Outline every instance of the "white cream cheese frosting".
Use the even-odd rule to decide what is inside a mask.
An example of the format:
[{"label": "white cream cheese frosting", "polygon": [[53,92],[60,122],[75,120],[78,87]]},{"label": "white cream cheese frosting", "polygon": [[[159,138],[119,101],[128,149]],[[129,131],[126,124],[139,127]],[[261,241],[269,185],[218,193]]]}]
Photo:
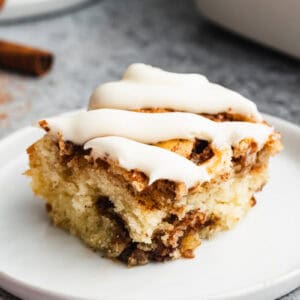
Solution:
[{"label": "white cream cheese frosting", "polygon": [[179,74],[167,72],[148,66],[141,64],[133,64],[125,73],[125,77],[120,81],[107,83],[98,87],[92,95],[89,104],[89,109],[108,108],[131,110],[146,108],[163,108],[194,113],[200,113],[215,114],[224,112],[243,115],[256,121],[261,121],[262,119],[255,104],[241,95],[233,91],[219,85],[209,82],[206,78],[199,75],[191,74]]},{"label": "white cream cheese frosting", "polygon": [[[273,132],[273,128],[262,123],[244,122],[215,122],[197,114],[206,113],[215,114],[225,112],[230,112],[240,114],[258,122],[263,119],[256,108],[255,104],[238,94],[222,87],[208,82],[205,76],[194,74],[180,74],[172,73],[141,64],[134,64],[127,69],[122,80],[118,82],[105,84],[96,89],[90,100],[89,111],[81,112],[74,115],[68,115],[45,119],[50,134],[56,137],[60,134],[63,139],[81,145],[86,149],[91,149],[91,156],[95,159],[99,158],[117,161],[119,165],[127,170],[138,170],[146,174],[149,178],[149,185],[157,180],[162,179],[185,183],[188,188],[192,187],[196,184],[210,180],[212,164],[217,171],[226,160],[230,160],[227,156],[232,147],[242,140],[248,138],[254,140],[260,149]],[[171,151],[150,145],[159,142],[174,139],[185,139],[192,140],[196,138],[211,141],[212,148],[222,155],[212,157],[208,162],[198,166],[191,161]],[[130,111],[135,109],[146,108],[160,108],[174,109],[174,112],[154,113],[146,113]]]},{"label": "white cream cheese frosting", "polygon": [[199,74],[185,74],[168,72],[161,69],[155,67],[149,66],[139,63],[135,63],[128,67],[128,68],[124,74],[123,80],[130,80],[132,81],[152,84],[171,85],[175,86],[178,85],[186,85],[188,86],[193,85],[197,85],[205,83],[208,83],[208,79],[204,76]]},{"label": "white cream cheese frosting", "polygon": [[173,139],[183,139],[192,140],[196,138],[206,140],[212,143],[213,146],[220,148],[228,148],[235,145],[241,140],[247,138],[251,138],[257,143],[259,148],[262,146],[273,130],[270,126],[255,123],[245,122],[215,122],[196,114],[179,112],[159,113],[144,113],[111,109],[98,109],[93,111],[83,112],[73,115],[56,117],[47,119],[47,123],[50,131],[53,135],[62,134],[64,140],[67,140],[77,144],[83,144],[87,141],[97,137],[112,136],[119,136],[134,140],[142,143],[151,144]]},{"label": "white cream cheese frosting", "polygon": [[183,182],[189,188],[196,184],[194,183],[208,181],[210,178],[206,166],[198,166],[183,157],[172,152],[159,147],[136,142],[122,137],[112,136],[95,138],[84,144],[84,149],[91,149],[91,156],[96,159],[100,157],[118,162],[121,166],[127,170],[143,170],[143,173],[147,175],[149,179],[149,185],[159,179],[169,179],[174,181]]}]

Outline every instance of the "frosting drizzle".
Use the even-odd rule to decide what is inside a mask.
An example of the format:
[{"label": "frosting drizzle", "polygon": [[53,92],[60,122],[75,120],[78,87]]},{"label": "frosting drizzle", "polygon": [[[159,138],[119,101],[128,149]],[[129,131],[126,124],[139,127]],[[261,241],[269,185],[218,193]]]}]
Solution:
[{"label": "frosting drizzle", "polygon": [[[273,128],[262,123],[262,118],[253,102],[236,93],[221,86],[209,82],[206,77],[195,74],[180,74],[172,73],[141,64],[134,64],[128,68],[121,81],[104,84],[96,89],[90,99],[89,110],[72,115],[61,116],[48,119],[40,122],[40,126],[48,130],[50,135],[56,138],[60,135],[66,141],[70,141],[76,144],[83,145],[84,149],[91,149],[91,156],[95,159],[99,158],[117,161],[119,165],[127,170],[138,170],[146,174],[149,178],[149,184],[159,179],[165,179],[182,182],[189,188],[196,184],[210,180],[212,173],[212,165],[215,171],[221,169],[230,163],[231,148],[244,139],[249,138],[255,141],[260,149],[268,139],[273,132]],[[163,141],[175,139],[185,139],[192,140],[196,138],[209,141],[218,155],[213,156],[209,161],[199,166],[184,157],[165,149],[150,145]],[[242,115],[258,123],[248,122],[215,122],[197,114],[200,113],[218,114],[224,112]],[[145,113],[131,111],[143,108],[167,108],[173,112],[155,113]]]},{"label": "frosting drizzle", "polygon": [[84,149],[92,149],[91,156],[95,158],[107,158],[107,154],[109,154],[108,159],[116,161],[124,168],[128,170],[142,170],[149,178],[149,185],[159,179],[171,179],[174,181],[183,182],[189,188],[193,186],[197,182],[209,181],[210,177],[207,170],[206,165],[198,166],[181,156],[167,150],[154,146],[136,142],[122,137],[118,137],[108,136],[109,137],[96,138],[91,140],[84,145]]},{"label": "frosting drizzle", "polygon": [[259,147],[261,147],[273,130],[270,126],[260,124],[245,122],[215,122],[196,114],[179,112],[161,113],[143,113],[111,109],[100,109],[92,111],[83,112],[73,115],[56,117],[47,119],[47,123],[52,135],[62,134],[64,140],[68,140],[78,144],[83,144],[87,141],[96,137],[113,136],[118,136],[123,137],[147,144],[154,144],[163,141],[174,139],[183,139],[192,140],[196,138],[210,141],[215,146],[219,148],[227,148],[235,145],[241,140],[245,138],[251,138],[255,140]]},{"label": "frosting drizzle", "polygon": [[255,104],[241,95],[233,91],[219,85],[209,82],[206,78],[199,75],[191,74],[178,74],[167,72],[148,66],[141,64],[133,64],[126,72],[124,78],[120,81],[107,83],[102,85],[97,88],[90,98],[89,109],[108,108],[131,110],[146,108],[160,108],[171,109],[177,111],[184,111],[194,113],[200,113],[215,114],[224,112],[243,115],[255,121],[261,121],[262,119]]}]

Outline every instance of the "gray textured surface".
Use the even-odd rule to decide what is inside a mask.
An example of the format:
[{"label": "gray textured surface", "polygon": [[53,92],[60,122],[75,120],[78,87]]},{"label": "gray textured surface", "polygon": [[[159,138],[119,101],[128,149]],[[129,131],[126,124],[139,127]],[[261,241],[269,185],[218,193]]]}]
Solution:
[{"label": "gray textured surface", "polygon": [[[172,0],[112,0],[98,2],[76,11],[47,19],[0,26],[0,37],[51,49],[56,54],[56,63],[51,73],[40,79],[36,79],[0,72],[0,90],[8,91],[13,99],[5,104],[0,104],[0,114],[6,113],[9,118],[0,121],[0,138],[16,129],[28,125],[40,117],[54,114],[85,106],[89,95],[95,86],[101,82],[118,78],[128,64],[138,61],[160,66],[172,71],[185,72],[198,72],[206,74],[209,79],[236,90],[255,101],[260,110],[300,124],[300,63],[218,29],[208,24],[196,14],[191,1],[185,0],[178,1]],[[300,289],[283,298],[285,300],[300,299]],[[5,292],[0,290],[0,298],[11,299]]]}]

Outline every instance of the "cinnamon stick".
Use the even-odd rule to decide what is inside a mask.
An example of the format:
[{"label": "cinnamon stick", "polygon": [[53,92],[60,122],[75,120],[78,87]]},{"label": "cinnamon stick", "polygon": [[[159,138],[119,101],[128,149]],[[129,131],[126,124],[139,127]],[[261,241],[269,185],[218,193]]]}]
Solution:
[{"label": "cinnamon stick", "polygon": [[35,48],[28,46],[17,44],[11,42],[0,40],[0,68],[4,68],[12,71],[26,74],[36,76],[40,76],[46,73],[51,69],[54,59],[53,54],[45,50]]},{"label": "cinnamon stick", "polygon": [[4,6],[5,2],[5,0],[0,0],[0,9]]}]

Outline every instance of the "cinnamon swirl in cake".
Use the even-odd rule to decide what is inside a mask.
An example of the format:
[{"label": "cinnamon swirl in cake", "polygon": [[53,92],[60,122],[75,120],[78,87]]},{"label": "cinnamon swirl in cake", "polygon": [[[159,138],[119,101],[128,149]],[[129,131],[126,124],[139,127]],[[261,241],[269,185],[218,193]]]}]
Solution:
[{"label": "cinnamon swirl in cake", "polygon": [[32,190],[45,200],[48,213],[54,224],[81,238],[92,249],[101,251],[106,257],[118,259],[132,266],[144,264],[150,261],[164,261],[181,257],[192,258],[194,249],[205,239],[220,231],[232,228],[255,204],[255,193],[261,190],[268,180],[268,159],[282,149],[280,134],[264,121],[255,104],[237,93],[208,81],[206,77],[195,74],[175,74],[142,64],[134,64],[129,67],[120,81],[100,85],[91,96],[88,110],[68,115],[41,120],[38,125],[47,132],[43,137],[27,149],[31,168],[26,172],[32,179]]}]

